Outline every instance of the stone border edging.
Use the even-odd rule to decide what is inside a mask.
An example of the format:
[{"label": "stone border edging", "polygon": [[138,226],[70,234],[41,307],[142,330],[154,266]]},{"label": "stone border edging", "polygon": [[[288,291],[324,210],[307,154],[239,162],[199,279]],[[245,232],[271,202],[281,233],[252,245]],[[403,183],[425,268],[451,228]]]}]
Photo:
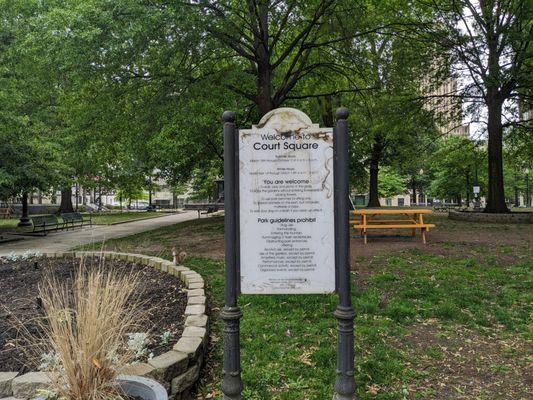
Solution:
[{"label": "stone border edging", "polygon": [[515,212],[498,214],[494,213],[475,212],[467,211],[463,212],[451,210],[448,215],[449,219],[453,220],[471,222],[496,223],[503,223],[526,224],[533,224],[533,212]]},{"label": "stone border edging", "polygon": [[[47,253],[42,255],[49,258],[73,256],[77,258],[88,256],[102,256],[106,259],[114,259],[148,265],[178,278],[186,285],[188,298],[185,314],[186,318],[182,335],[172,350],[153,358],[145,363],[139,363],[128,365],[121,373],[150,377],[161,383],[170,394],[169,398],[175,400],[181,400],[198,379],[203,362],[208,340],[209,319],[206,313],[206,298],[203,278],[200,274],[188,268],[160,258],[131,253],[86,251]],[[0,372],[0,400],[5,397],[12,400],[33,399],[36,391],[47,387],[49,380],[45,372],[30,372],[20,376],[15,372]]]}]

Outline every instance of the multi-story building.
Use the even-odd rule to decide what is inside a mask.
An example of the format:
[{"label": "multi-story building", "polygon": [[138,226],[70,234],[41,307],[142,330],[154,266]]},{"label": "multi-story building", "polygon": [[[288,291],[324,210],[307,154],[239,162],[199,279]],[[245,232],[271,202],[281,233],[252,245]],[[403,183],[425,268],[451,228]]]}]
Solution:
[{"label": "multi-story building", "polygon": [[449,77],[441,85],[429,84],[423,86],[430,88],[427,95],[430,99],[426,107],[434,111],[438,119],[438,129],[443,136],[452,135],[465,136],[469,136],[469,124],[463,124],[462,100],[459,96],[458,85],[458,80],[453,77]]}]

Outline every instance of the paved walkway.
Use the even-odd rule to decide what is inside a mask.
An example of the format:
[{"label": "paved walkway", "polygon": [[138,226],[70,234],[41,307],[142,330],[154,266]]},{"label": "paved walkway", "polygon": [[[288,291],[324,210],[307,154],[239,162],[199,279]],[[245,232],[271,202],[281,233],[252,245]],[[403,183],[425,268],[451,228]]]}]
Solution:
[{"label": "paved walkway", "polygon": [[105,226],[101,225],[68,231],[63,231],[50,233],[45,237],[40,236],[36,237],[32,237],[26,236],[23,240],[0,245],[0,256],[6,255],[12,252],[19,254],[23,253],[28,250],[43,252],[56,252],[67,251],[77,246],[103,241],[109,239],[119,238],[142,232],[153,230],[162,227],[197,218],[197,211],[189,211],[183,213],[149,219],[121,224]]}]

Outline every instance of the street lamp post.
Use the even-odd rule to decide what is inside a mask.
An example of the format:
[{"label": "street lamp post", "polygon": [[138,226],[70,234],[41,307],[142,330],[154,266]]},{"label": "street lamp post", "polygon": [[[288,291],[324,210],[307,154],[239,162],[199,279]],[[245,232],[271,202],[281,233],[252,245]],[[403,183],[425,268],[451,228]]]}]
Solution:
[{"label": "street lamp post", "polygon": [[21,201],[22,203],[22,213],[18,227],[22,227],[31,226],[32,224],[29,217],[28,204],[28,194],[27,192],[23,192]]},{"label": "street lamp post", "polygon": [[479,213],[480,209],[480,203],[479,198],[480,188],[478,180],[477,161],[477,159],[475,159],[475,180],[473,188],[473,192],[475,197],[474,206],[474,211]]},{"label": "street lamp post", "polygon": [[480,187],[476,182],[473,188],[473,192],[475,197],[474,206],[474,211],[479,212],[480,210],[480,203],[479,199]]},{"label": "street lamp post", "polygon": [[[419,171],[420,178],[419,185],[419,199],[423,194],[423,196],[426,201],[426,206],[427,204],[427,199],[425,198],[425,194],[422,193],[422,177],[424,173],[424,171],[422,167]],[[417,204],[419,203],[417,200]]]}]

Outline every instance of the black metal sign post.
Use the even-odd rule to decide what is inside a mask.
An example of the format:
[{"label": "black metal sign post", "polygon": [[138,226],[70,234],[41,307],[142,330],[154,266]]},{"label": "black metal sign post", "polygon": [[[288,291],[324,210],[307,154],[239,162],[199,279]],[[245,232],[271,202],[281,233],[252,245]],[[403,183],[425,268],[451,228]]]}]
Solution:
[{"label": "black metal sign post", "polygon": [[238,289],[237,242],[238,238],[237,213],[237,207],[236,166],[237,132],[235,128],[235,112],[226,111],[223,115],[224,127],[224,166],[225,188],[225,268],[225,306],[221,313],[221,317],[224,322],[224,345],[222,390],[224,394],[224,400],[242,400],[242,384],[240,362],[240,333],[239,326],[242,313],[237,304]]},{"label": "black metal sign post", "polygon": [[[354,322],[355,313],[351,304],[350,286],[349,240],[348,141],[347,108],[339,108],[336,113],[337,125],[334,131],[334,174],[335,240],[336,288],[339,298],[339,303],[334,315],[338,322],[337,364],[334,400],[356,400],[354,373]],[[235,113],[227,111],[223,113],[224,129],[224,166],[225,188],[225,255],[226,267],[225,306],[221,313],[224,324],[224,353],[222,389],[225,400],[243,400],[242,393],[243,386],[241,378],[239,325],[242,314],[237,304],[239,289],[239,268],[237,255],[239,239],[238,212],[238,185],[237,172],[238,148],[237,144],[238,132],[235,127]]]},{"label": "black metal sign post", "polygon": [[348,125],[347,120],[349,111],[345,108],[339,108],[336,113],[337,119],[337,124],[334,134],[334,177],[336,221],[336,250],[339,254],[335,257],[337,264],[336,268],[338,281],[336,286],[339,298],[339,303],[334,315],[338,322],[337,366],[336,371],[335,393],[334,400],[355,400],[354,361],[354,322],[355,313],[351,304],[350,260],[349,211],[349,160]]}]

